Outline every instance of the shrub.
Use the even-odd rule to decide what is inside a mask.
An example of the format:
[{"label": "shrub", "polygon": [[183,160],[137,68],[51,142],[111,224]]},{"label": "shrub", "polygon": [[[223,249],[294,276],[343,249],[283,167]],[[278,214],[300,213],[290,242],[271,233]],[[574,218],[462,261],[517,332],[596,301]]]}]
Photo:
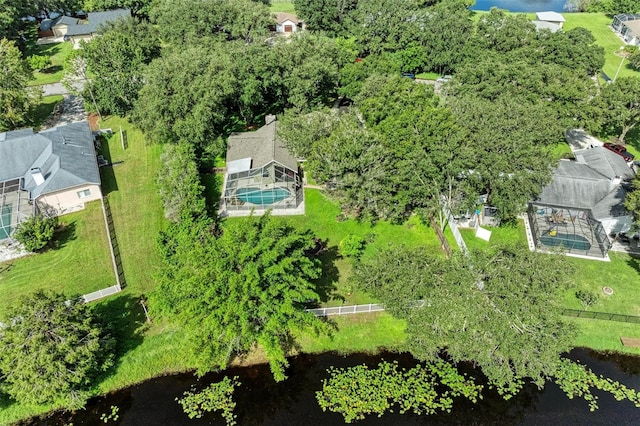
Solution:
[{"label": "shrub", "polygon": [[359,258],[364,250],[365,246],[365,241],[362,237],[355,235],[349,235],[342,240],[339,245],[340,250],[340,254],[345,257]]},{"label": "shrub", "polygon": [[15,239],[22,243],[24,247],[27,251],[35,252],[44,248],[53,238],[54,233],[57,226],[57,217],[52,217],[48,218],[41,215],[36,215],[25,221],[20,224],[14,236]]},{"label": "shrub", "polygon": [[594,304],[598,301],[598,295],[590,291],[583,290],[579,290],[575,292],[575,296],[580,300],[583,305],[585,310],[590,306]]},{"label": "shrub", "polygon": [[39,71],[48,68],[51,64],[51,59],[47,56],[37,55],[33,55],[28,57],[27,61],[31,69],[35,71]]}]

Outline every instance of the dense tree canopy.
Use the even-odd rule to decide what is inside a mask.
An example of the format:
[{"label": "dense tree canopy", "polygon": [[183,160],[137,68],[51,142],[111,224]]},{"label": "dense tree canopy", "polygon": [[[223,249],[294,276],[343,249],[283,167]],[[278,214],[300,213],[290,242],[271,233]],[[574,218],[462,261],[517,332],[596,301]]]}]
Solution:
[{"label": "dense tree canopy", "polygon": [[223,40],[241,40],[245,42],[262,42],[267,37],[269,27],[273,22],[268,9],[264,4],[250,0],[159,0],[154,4],[150,14],[150,19],[157,27],[164,42],[183,43],[188,41],[196,44],[199,37],[215,36]]},{"label": "dense tree canopy", "polygon": [[88,393],[89,386],[98,373],[106,370],[112,363],[113,341],[97,323],[89,308],[79,296],[69,299],[61,294],[37,292],[8,309],[2,321],[4,325],[0,332],[0,344],[3,348],[0,352],[0,388],[21,403],[35,404],[52,403],[74,409],[84,406]]},{"label": "dense tree canopy", "polygon": [[640,78],[636,77],[620,77],[614,82],[604,87],[601,92],[601,96],[596,101],[599,107],[597,116],[601,120],[602,126],[602,133],[610,135],[616,135],[623,142],[627,134],[640,123]]},{"label": "dense tree canopy", "polygon": [[32,74],[27,62],[22,59],[22,56],[15,43],[6,39],[0,39],[0,69],[2,69],[2,73],[0,73],[0,131],[11,130],[22,127],[27,123],[29,111],[33,108],[39,99],[37,95],[26,88],[27,84],[31,78]]},{"label": "dense tree canopy", "polygon": [[[87,72],[94,76],[91,80],[91,89],[98,108],[102,114],[116,114],[122,116],[126,115],[132,108],[140,90],[144,84],[142,76],[144,66],[160,54],[160,43],[155,28],[150,25],[138,22],[134,19],[128,19],[118,21],[109,25],[100,37],[96,37],[88,43],[84,43],[80,54],[86,62]],[[91,99],[87,93],[84,98]],[[88,87],[84,90],[88,92]]]},{"label": "dense tree canopy", "polygon": [[218,238],[208,228],[206,221],[183,221],[170,227],[164,235],[164,264],[157,288],[152,299],[152,310],[180,323],[188,334],[201,372],[226,366],[232,356],[245,353],[258,344],[265,352],[276,380],[283,380],[288,363],[285,357],[291,346],[293,331],[304,329],[326,330],[326,325],[312,314],[304,311],[306,304],[319,301],[319,297],[311,281],[320,276],[319,262],[306,256],[306,252],[315,245],[312,234],[295,229],[267,215],[259,218],[254,217],[225,223]]},{"label": "dense tree canopy", "polygon": [[[420,360],[434,360],[443,349],[454,362],[471,361],[478,365],[491,383],[502,392],[512,393],[518,390],[525,377],[540,386],[555,373],[560,355],[571,348],[572,327],[561,319],[558,304],[558,294],[569,286],[570,266],[563,258],[530,252],[526,247],[503,246],[481,252],[474,252],[469,259],[460,255],[447,260],[436,257],[422,248],[412,249],[397,247],[380,253],[375,260],[363,262],[354,269],[356,284],[384,302],[390,314],[407,320],[409,337],[406,348]],[[416,306],[415,300],[423,301]]]}]

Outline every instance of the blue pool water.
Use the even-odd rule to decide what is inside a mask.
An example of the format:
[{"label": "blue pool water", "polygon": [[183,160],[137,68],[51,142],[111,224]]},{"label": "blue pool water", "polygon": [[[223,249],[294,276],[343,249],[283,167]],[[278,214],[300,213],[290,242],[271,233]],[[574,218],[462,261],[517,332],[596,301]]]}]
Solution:
[{"label": "blue pool water", "polygon": [[566,12],[565,8],[568,0],[476,0],[476,4],[471,7],[472,10],[479,10],[488,11],[492,7],[496,7],[514,12],[530,12],[553,11],[561,13]]},{"label": "blue pool water", "polygon": [[260,205],[265,205],[274,204],[287,198],[291,195],[287,190],[280,188],[276,188],[261,190],[258,188],[242,188],[237,190],[236,195],[237,198],[245,202]]},{"label": "blue pool water", "polygon": [[551,246],[556,247],[562,246],[570,250],[572,249],[577,250],[589,250],[591,246],[590,242],[583,236],[579,235],[571,234],[558,233],[554,236],[548,235],[541,236],[540,239],[541,243],[547,246]]}]

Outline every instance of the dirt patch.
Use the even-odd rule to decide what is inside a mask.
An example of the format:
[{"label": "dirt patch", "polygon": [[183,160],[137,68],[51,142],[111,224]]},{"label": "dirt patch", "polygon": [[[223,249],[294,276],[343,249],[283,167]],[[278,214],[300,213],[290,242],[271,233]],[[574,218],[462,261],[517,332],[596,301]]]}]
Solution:
[{"label": "dirt patch", "polygon": [[98,122],[99,118],[99,116],[95,113],[90,113],[88,117],[89,126],[92,131],[98,131],[100,127]]}]

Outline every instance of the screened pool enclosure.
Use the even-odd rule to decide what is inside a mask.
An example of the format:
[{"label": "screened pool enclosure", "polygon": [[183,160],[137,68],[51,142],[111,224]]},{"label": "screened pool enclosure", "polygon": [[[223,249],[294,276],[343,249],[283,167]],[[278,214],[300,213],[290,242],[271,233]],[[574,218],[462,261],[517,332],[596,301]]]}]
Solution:
[{"label": "screened pool enclosure", "polygon": [[537,250],[553,250],[558,249],[563,250],[567,253],[595,257],[605,257],[610,247],[610,242],[603,227],[601,222],[594,218],[590,209],[580,209],[534,203],[530,203],[528,210],[528,217]]},{"label": "screened pool enclosure", "polygon": [[21,179],[13,179],[0,182],[0,241],[9,238],[16,228],[19,223],[34,215],[34,206],[29,200],[29,195],[27,191],[21,189]]},{"label": "screened pool enclosure", "polygon": [[299,176],[297,160],[277,137],[276,130],[277,123],[274,116],[267,116],[265,125],[255,131],[234,133],[228,137],[226,161],[227,165],[220,211],[221,215],[243,216],[255,210],[258,215],[269,209],[275,215],[304,214],[304,197],[302,183]]},{"label": "screened pool enclosure", "polygon": [[[274,161],[262,167],[232,173],[228,173],[223,198],[227,210],[243,210],[277,208],[296,208],[302,199],[302,186],[299,181],[298,174],[294,171]],[[233,166],[230,162],[229,167]]]}]

